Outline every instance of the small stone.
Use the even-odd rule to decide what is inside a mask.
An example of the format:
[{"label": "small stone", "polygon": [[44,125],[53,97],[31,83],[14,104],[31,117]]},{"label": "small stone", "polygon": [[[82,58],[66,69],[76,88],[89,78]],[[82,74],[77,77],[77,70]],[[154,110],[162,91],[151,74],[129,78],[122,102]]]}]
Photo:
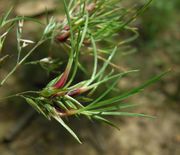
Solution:
[{"label": "small stone", "polygon": [[55,10],[56,6],[55,2],[51,0],[39,0],[35,1],[29,1],[22,3],[21,3],[16,7],[15,12],[17,15],[22,16],[26,16],[31,17],[39,15],[45,13],[46,11],[49,12]]}]

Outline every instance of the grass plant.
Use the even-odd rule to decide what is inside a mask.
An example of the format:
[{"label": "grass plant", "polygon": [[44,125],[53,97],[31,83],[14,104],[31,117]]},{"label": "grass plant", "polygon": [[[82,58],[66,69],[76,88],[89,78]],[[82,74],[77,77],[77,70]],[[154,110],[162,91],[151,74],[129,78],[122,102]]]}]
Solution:
[{"label": "grass plant", "polygon": [[[138,72],[139,70],[117,71],[115,65],[112,61],[113,58],[118,51],[119,47],[128,44],[132,41],[137,38],[138,34],[137,29],[131,26],[131,23],[148,7],[151,2],[151,0],[146,3],[143,7],[137,9],[135,12],[133,8],[128,9],[121,6],[121,1],[117,0],[73,0],[68,3],[64,0],[63,1],[65,12],[64,20],[61,22],[57,22],[53,16],[47,20],[48,24],[41,23],[37,20],[25,17],[17,17],[10,19],[9,18],[12,8],[4,15],[0,18],[0,29],[6,28],[7,30],[0,37],[0,52],[2,48],[8,33],[12,29],[16,27],[17,45],[17,61],[11,71],[1,80],[0,85],[2,87],[11,75],[22,65],[26,63],[29,56],[33,54],[40,45],[48,41],[51,43],[55,42],[65,49],[66,49],[69,58],[63,72],[49,82],[45,87],[38,91],[29,91],[20,93],[7,97],[21,97],[35,109],[49,120],[53,118],[59,122],[77,141],[81,143],[81,141],[71,128],[66,124],[63,118],[73,116],[79,117],[84,116],[91,120],[98,120],[108,124],[117,128],[117,126],[106,117],[111,116],[135,116],[152,118],[152,116],[136,113],[125,112],[124,110],[137,105],[126,103],[125,99],[134,95],[142,91],[143,89],[159,80],[159,79],[167,73],[156,76],[137,87],[113,97],[108,97],[109,93],[112,93],[120,79],[130,74]],[[37,42],[30,40],[24,39],[22,33],[25,20],[29,20],[41,24],[44,28],[41,38]],[[83,70],[85,67],[81,61],[81,56],[86,54],[86,57],[93,57],[93,64],[92,71],[88,69],[85,69],[90,75],[89,78],[79,81],[75,80],[79,70]],[[126,39],[120,40],[114,39],[119,36],[119,32],[130,31],[133,35]],[[103,84],[108,84],[108,88],[97,97],[96,93]],[[31,44],[32,47],[30,51],[23,55],[22,56],[22,51]],[[4,62],[9,55],[5,55],[0,57],[0,66]],[[48,58],[42,59],[53,66],[55,61]],[[42,62],[42,60],[36,61],[34,63]],[[105,44],[102,48],[101,44]]]}]

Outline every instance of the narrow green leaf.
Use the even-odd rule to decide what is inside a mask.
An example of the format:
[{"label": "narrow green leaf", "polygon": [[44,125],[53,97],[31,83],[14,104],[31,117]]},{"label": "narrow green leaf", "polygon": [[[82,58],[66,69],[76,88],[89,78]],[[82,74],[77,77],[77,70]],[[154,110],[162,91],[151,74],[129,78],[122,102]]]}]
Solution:
[{"label": "narrow green leaf", "polygon": [[34,100],[30,98],[26,97],[24,97],[27,103],[31,105],[37,112],[43,114],[46,118],[46,114],[44,112]]},{"label": "narrow green leaf", "polygon": [[94,79],[98,78],[101,74],[102,75],[105,70],[112,59],[117,50],[117,48],[116,46],[110,55],[107,60],[103,65],[99,72],[98,71],[98,75],[97,73]]},{"label": "narrow green leaf", "polygon": [[11,7],[2,18],[0,21],[0,26],[4,26],[7,20],[7,19],[12,11],[13,7]]},{"label": "narrow green leaf", "polygon": [[77,105],[77,106],[82,108],[83,107],[84,107],[80,102],[70,96],[66,95],[64,97],[72,102]]},{"label": "narrow green leaf", "polygon": [[73,102],[69,100],[66,100],[65,102],[69,107],[73,109],[77,109],[77,108]]},{"label": "narrow green leaf", "polygon": [[166,75],[169,71],[167,72],[165,72],[159,75],[154,77],[140,86],[133,89],[119,96],[108,99],[100,102],[93,106],[93,108],[97,108],[103,106],[109,105],[113,103],[121,101],[133,95],[138,93],[144,89],[145,88],[161,79],[162,77]]},{"label": "narrow green leaf", "polygon": [[20,20],[30,21],[41,25],[45,26],[45,24],[36,19],[29,17],[23,17],[19,16],[21,17],[17,17],[7,20],[5,24],[7,24],[19,21]]},{"label": "narrow green leaf", "polygon": [[62,117],[57,116],[53,116],[55,120],[56,120],[70,133],[81,145],[81,141],[80,140],[71,128],[67,125],[65,123],[61,118]]},{"label": "narrow green leaf", "polygon": [[94,63],[93,72],[90,79],[87,83],[86,86],[88,86],[94,79],[96,75],[98,63],[98,59],[97,50],[96,44],[94,39],[91,35],[91,40],[93,47],[93,51],[94,55],[93,53],[94,57]]},{"label": "narrow green leaf", "polygon": [[107,124],[119,130],[120,130],[119,127],[112,122],[100,116],[94,116],[92,117]]},{"label": "narrow green leaf", "polygon": [[101,84],[111,80],[113,79],[120,78],[127,75],[127,74],[135,72],[138,72],[138,70],[132,70],[124,72],[114,75],[113,75],[100,81],[93,84],[88,87],[90,89],[95,87]]},{"label": "narrow green leaf", "polygon": [[68,109],[65,105],[64,103],[59,100],[56,101],[56,102],[58,106],[64,109],[64,110],[68,110]]},{"label": "narrow green leaf", "polygon": [[106,115],[111,116],[124,116],[137,117],[142,117],[155,118],[155,117],[149,115],[137,113],[121,112],[103,112],[99,114],[101,115],[105,115],[108,116]]},{"label": "narrow green leaf", "polygon": [[70,49],[74,49],[75,48],[74,41],[74,36],[73,27],[70,16],[69,12],[70,12],[68,7],[67,4],[66,0],[63,0],[64,8],[65,8],[65,12],[67,17],[68,23],[70,27],[71,40],[70,38],[71,42],[71,44],[72,48]]},{"label": "narrow green leaf", "polygon": [[140,105],[138,104],[114,104],[116,105],[111,105],[107,107],[105,107],[99,108],[94,110],[97,111],[102,112],[113,111],[117,111],[123,109],[135,107]]},{"label": "narrow green leaf", "polygon": [[1,58],[0,59],[0,68],[2,64],[9,56],[10,55],[8,55],[6,55]]},{"label": "narrow green leaf", "polygon": [[100,96],[90,104],[85,107],[82,109],[79,110],[81,111],[86,110],[92,108],[94,104],[95,104],[106,96],[115,86],[119,80],[114,80],[116,81],[112,83],[114,84],[110,84],[112,85]]}]

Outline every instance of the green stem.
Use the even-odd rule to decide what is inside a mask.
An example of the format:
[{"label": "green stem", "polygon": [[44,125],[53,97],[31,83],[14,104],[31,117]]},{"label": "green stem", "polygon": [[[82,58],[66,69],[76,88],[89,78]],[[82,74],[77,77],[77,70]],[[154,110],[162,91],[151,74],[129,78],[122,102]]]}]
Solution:
[{"label": "green stem", "polygon": [[0,86],[1,87],[8,79],[18,68],[29,56],[33,53],[35,49],[41,45],[45,40],[42,40],[42,39],[28,52],[20,62],[16,64],[14,68],[9,72],[5,78],[1,81]]},{"label": "green stem", "polygon": [[27,91],[23,92],[15,94],[2,98],[0,98],[0,101],[11,98],[16,97],[23,96],[21,95],[28,94],[39,94],[39,92],[37,91]]}]

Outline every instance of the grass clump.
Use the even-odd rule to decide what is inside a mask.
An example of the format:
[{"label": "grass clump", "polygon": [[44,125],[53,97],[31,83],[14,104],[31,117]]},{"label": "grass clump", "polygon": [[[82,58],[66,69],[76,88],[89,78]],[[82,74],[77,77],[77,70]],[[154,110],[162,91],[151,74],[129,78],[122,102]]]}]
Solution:
[{"label": "grass clump", "polygon": [[[145,5],[129,15],[132,10],[121,7],[121,1],[117,0],[106,0],[102,1],[98,0],[73,0],[68,3],[64,0],[63,1],[66,16],[62,22],[57,22],[53,17],[48,20],[48,24],[46,25],[30,18],[22,17],[16,17],[12,19],[8,19],[11,10],[6,13],[1,19],[0,29],[6,25],[8,28],[6,32],[0,37],[0,47],[2,47],[6,36],[11,29],[17,24],[17,60],[14,67],[4,78],[1,82],[1,87],[8,79],[20,66],[26,62],[27,58],[42,44],[48,41],[52,43],[55,41],[65,49],[68,53],[68,60],[65,68],[63,72],[49,82],[45,87],[38,91],[30,91],[19,93],[13,96],[21,97],[35,109],[49,120],[53,118],[59,122],[78,142],[80,142],[79,138],[67,124],[63,120],[64,117],[75,116],[79,117],[84,116],[91,120],[94,119],[104,122],[112,126],[117,127],[113,123],[106,118],[106,116],[129,116],[152,117],[144,114],[133,113],[121,111],[123,109],[135,106],[130,104],[123,104],[125,99],[142,91],[144,88],[157,81],[167,73],[164,73],[155,77],[154,77],[140,86],[129,91],[111,98],[106,97],[116,87],[119,80],[125,76],[131,73],[137,72],[137,70],[121,71],[120,72],[115,70],[112,60],[119,47],[132,41],[137,37],[137,31],[134,27],[130,27],[130,23],[135,20],[137,16],[143,12],[147,8],[151,1],[148,1]],[[38,42],[27,40],[22,38],[23,25],[25,20],[30,20],[37,22],[45,27],[42,36]],[[87,70],[90,75],[87,79],[79,81],[75,79],[79,70],[84,70],[84,66],[81,62],[81,55],[85,55],[88,57],[93,57],[93,67],[92,71]],[[114,41],[121,31],[128,31],[133,32],[133,36],[121,41]],[[96,95],[97,89],[108,82],[109,86],[100,96]],[[24,55],[22,56],[23,49],[30,44],[33,44],[32,49]],[[0,60],[0,63],[5,60],[7,56],[3,56]],[[44,61],[49,62],[49,60],[53,66],[53,61],[49,59],[43,59]],[[101,46],[102,42],[107,48]]]}]

